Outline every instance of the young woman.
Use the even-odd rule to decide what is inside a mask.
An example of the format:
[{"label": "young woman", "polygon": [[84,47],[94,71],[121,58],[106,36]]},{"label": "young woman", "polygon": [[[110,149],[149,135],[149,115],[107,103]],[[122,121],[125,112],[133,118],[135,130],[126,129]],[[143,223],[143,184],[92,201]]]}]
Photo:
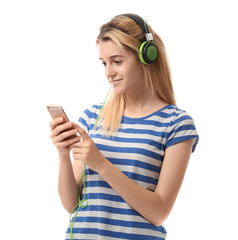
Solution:
[{"label": "young woman", "polygon": [[[170,72],[164,45],[159,36],[138,15],[130,14],[124,14],[115,17],[109,22],[101,26],[97,42],[99,50],[99,57],[104,67],[106,76],[112,87],[111,95],[105,105],[99,104],[93,106],[85,111],[79,119],[79,123],[65,123],[61,117],[51,121],[51,137],[59,153],[59,193],[63,206],[69,213],[74,212],[71,222],[66,234],[66,239],[126,239],[161,240],[166,238],[166,231],[162,224],[168,216],[174,204],[182,183],[191,153],[195,150],[198,140],[198,136],[192,119],[187,113],[176,106],[171,80]],[[70,154],[71,148],[75,158],[71,164]],[[67,138],[72,135],[77,136],[72,139]],[[84,180],[80,182],[82,175]],[[80,195],[82,200],[77,199]],[[86,170],[84,175],[84,165]]]}]

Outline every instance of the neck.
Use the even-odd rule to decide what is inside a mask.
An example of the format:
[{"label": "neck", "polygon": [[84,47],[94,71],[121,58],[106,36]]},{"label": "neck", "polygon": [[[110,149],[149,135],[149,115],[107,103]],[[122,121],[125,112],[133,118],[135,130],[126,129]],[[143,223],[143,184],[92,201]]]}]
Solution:
[{"label": "neck", "polygon": [[154,112],[167,105],[167,103],[160,98],[155,91],[152,95],[151,92],[146,91],[148,92],[143,91],[143,93],[137,93],[132,95],[128,94],[125,95],[126,103],[124,111],[124,115],[130,117],[142,117]]}]

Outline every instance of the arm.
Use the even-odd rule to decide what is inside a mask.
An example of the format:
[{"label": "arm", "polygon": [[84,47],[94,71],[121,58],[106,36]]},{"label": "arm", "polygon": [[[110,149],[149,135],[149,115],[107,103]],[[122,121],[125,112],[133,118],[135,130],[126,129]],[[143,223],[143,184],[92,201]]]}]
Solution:
[{"label": "arm", "polygon": [[66,210],[66,211],[70,213],[78,202],[78,186],[75,179],[74,174],[74,172],[69,154],[65,155],[59,154],[59,165],[58,186],[58,192],[63,206]]},{"label": "arm", "polygon": [[192,145],[192,141],[188,141],[179,143],[172,146],[166,150],[164,161],[162,166],[162,170],[160,174],[160,178],[157,186],[155,192],[145,189],[138,185],[133,181],[126,176],[113,165],[107,161],[103,170],[102,168],[99,173],[111,186],[114,190],[118,192],[125,201],[134,209],[150,222],[156,226],[160,226],[168,216],[173,206],[182,183],[187,166],[191,151]]},{"label": "arm", "polygon": [[137,184],[120,171],[103,156],[97,149],[93,142],[82,129],[78,129],[84,140],[82,143],[77,143],[74,152],[74,158],[83,161],[91,168],[99,173],[108,183],[129,205],[150,222],[156,226],[160,226],[168,216],[172,208],[175,201],[183,180],[192,149],[193,140],[190,140],[178,143],[166,149],[159,181],[155,192],[145,189]]},{"label": "arm", "polygon": [[[58,151],[59,159],[59,169],[58,186],[58,190],[61,201],[64,208],[70,213],[75,206],[78,202],[78,186],[80,178],[83,172],[83,163],[78,161],[73,163],[72,165],[70,157],[70,153],[71,145],[75,143],[81,139],[75,135],[76,131],[75,130],[77,125],[73,123],[63,123],[63,118],[58,118],[50,122],[51,132],[51,138]],[[72,138],[69,139],[70,136],[75,136],[72,140]]]},{"label": "arm", "polygon": [[83,173],[84,167],[82,162],[80,161],[73,161],[72,165],[71,160],[69,154],[64,156],[63,155],[59,155],[59,167],[58,188],[58,192],[63,206],[66,210],[67,212],[71,213],[74,208],[78,202],[78,198],[81,193],[83,185],[83,182],[81,182],[80,191],[79,189],[79,185],[80,179]]}]

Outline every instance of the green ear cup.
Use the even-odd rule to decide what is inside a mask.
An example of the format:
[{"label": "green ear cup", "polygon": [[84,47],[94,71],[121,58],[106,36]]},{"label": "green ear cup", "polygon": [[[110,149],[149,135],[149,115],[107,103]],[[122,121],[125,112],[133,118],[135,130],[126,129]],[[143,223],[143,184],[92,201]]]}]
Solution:
[{"label": "green ear cup", "polygon": [[150,64],[154,62],[157,58],[158,54],[157,48],[155,42],[151,41],[146,41],[142,43],[139,49],[139,57],[142,63],[146,64]]},{"label": "green ear cup", "polygon": [[147,41],[141,43],[140,47],[139,48],[139,57],[140,61],[144,64],[150,64],[156,61],[156,60],[158,56],[158,50],[156,46],[156,44],[153,40],[153,36],[151,32],[150,31],[149,27],[145,21],[139,16],[135,14],[130,14],[123,14],[118,16],[125,16],[132,19],[139,25],[143,31],[145,35],[145,38]]}]

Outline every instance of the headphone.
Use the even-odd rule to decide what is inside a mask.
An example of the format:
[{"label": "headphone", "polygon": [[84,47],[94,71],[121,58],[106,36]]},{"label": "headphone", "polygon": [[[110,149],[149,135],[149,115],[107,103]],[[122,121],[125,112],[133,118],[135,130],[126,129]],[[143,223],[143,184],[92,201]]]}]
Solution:
[{"label": "headphone", "polygon": [[158,50],[156,44],[153,40],[153,36],[149,29],[149,28],[146,22],[139,16],[135,14],[123,14],[118,16],[124,16],[128,17],[132,19],[138,24],[139,24],[143,31],[146,37],[146,41],[142,42],[139,48],[139,58],[142,63],[146,64],[150,64],[156,61],[158,54]]}]

